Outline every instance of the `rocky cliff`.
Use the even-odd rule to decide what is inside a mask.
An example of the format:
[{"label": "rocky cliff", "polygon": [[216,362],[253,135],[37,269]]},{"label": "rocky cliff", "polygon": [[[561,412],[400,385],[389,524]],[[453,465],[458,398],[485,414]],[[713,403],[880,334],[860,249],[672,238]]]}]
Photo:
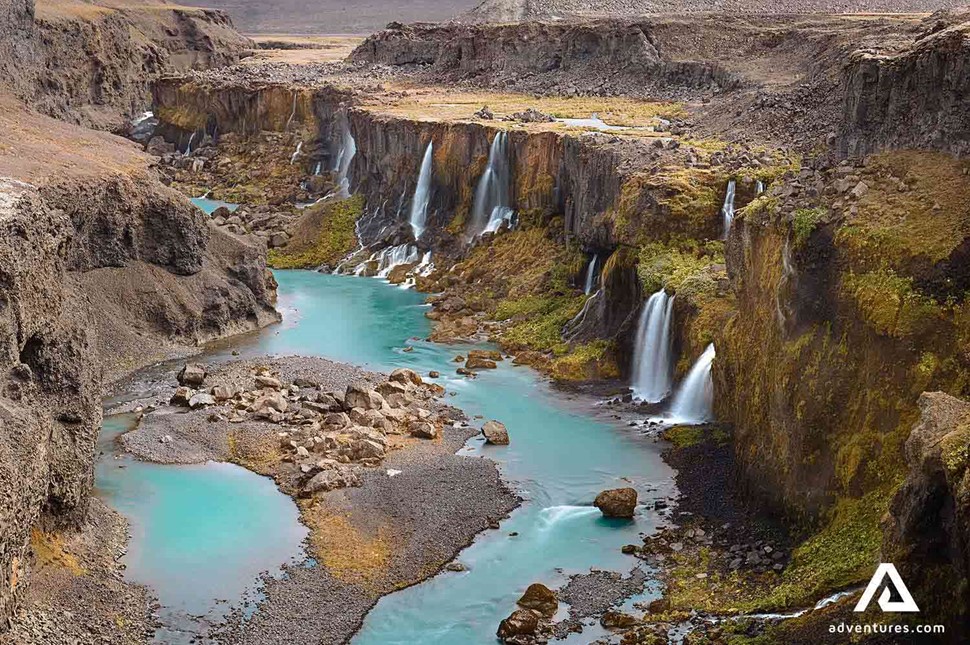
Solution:
[{"label": "rocky cliff", "polygon": [[937,14],[925,21],[914,42],[900,51],[888,53],[866,50],[856,52],[845,67],[843,82],[845,92],[843,120],[839,145],[841,154],[862,155],[884,149],[899,148],[938,149],[965,156],[970,150],[970,115],[963,105],[970,88],[970,12],[964,10]]},{"label": "rocky cliff", "polygon": [[6,25],[1,25],[0,64],[5,86],[27,104],[43,113],[77,123],[108,129],[120,128],[126,118],[144,111],[149,107],[151,83],[164,72],[206,68],[237,61],[253,44],[235,31],[227,14],[219,11],[178,7],[149,0],[127,3],[90,3],[71,0],[42,0],[35,5],[33,0],[15,0],[5,12]]}]

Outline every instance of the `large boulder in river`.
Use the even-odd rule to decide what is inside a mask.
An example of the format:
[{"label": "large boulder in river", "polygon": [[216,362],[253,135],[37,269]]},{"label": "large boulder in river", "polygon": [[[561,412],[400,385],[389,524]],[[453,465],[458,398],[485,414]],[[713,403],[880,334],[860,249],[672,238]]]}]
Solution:
[{"label": "large boulder in river", "polygon": [[483,425],[482,432],[485,437],[487,443],[495,445],[508,445],[510,441],[506,426],[500,422],[494,420],[490,420]]},{"label": "large boulder in river", "polygon": [[347,389],[344,399],[344,406],[346,410],[350,410],[354,408],[360,408],[366,410],[380,410],[384,404],[384,398],[377,392],[367,388],[356,385],[350,385]]},{"label": "large boulder in river", "polygon": [[497,366],[496,362],[490,359],[479,357],[469,356],[465,364],[465,368],[470,370],[477,369],[495,369]]},{"label": "large boulder in river", "polygon": [[539,623],[539,615],[532,611],[525,609],[517,609],[508,617],[501,622],[497,631],[497,636],[504,641],[508,641],[518,636],[532,636],[538,631]]},{"label": "large boulder in river", "polygon": [[389,380],[392,381],[404,384],[410,383],[414,385],[421,385],[423,382],[421,376],[411,369],[403,368],[399,368],[390,373]]},{"label": "large boulder in river", "polygon": [[188,387],[197,388],[202,385],[206,376],[206,366],[198,363],[190,363],[183,366],[177,377],[179,384]]},{"label": "large boulder in river", "polygon": [[516,603],[524,608],[533,610],[548,618],[552,618],[558,610],[558,600],[554,592],[544,585],[540,583],[534,583],[527,588],[523,595]]},{"label": "large boulder in river", "polygon": [[637,490],[630,488],[621,488],[602,491],[595,499],[594,504],[602,513],[605,517],[622,518],[633,518],[638,498]]}]

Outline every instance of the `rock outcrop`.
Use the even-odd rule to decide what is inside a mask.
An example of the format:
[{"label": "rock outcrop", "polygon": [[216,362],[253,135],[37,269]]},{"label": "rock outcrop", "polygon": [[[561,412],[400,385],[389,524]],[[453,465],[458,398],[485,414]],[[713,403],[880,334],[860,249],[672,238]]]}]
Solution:
[{"label": "rock outcrop", "polygon": [[[123,4],[41,0],[36,7],[34,0],[6,0],[0,6],[4,16],[0,29],[0,65],[4,84],[26,103],[43,113],[77,123],[108,129],[120,129],[126,118],[149,109],[151,83],[163,73],[222,65],[239,60],[253,44],[236,32],[227,14],[216,10],[178,7],[151,0]],[[88,64],[78,65],[79,52],[84,52]]]},{"label": "rock outcrop", "polygon": [[970,593],[964,584],[970,574],[970,496],[970,403],[940,392],[922,394],[919,401],[920,418],[906,442],[906,461],[910,472],[891,503],[883,546],[884,561],[895,563],[919,607],[924,620],[946,624],[948,642],[960,642],[967,637],[967,612],[970,607]]}]

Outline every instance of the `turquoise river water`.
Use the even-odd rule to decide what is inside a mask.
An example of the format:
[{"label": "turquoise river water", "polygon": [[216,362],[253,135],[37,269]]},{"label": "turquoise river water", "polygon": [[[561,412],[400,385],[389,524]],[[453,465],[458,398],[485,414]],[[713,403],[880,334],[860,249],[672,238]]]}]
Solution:
[{"label": "turquoise river water", "polygon": [[[446,400],[472,416],[498,419],[509,427],[511,446],[488,446],[474,437],[462,451],[495,459],[508,483],[526,500],[499,528],[482,534],[458,558],[469,570],[442,573],[425,582],[381,599],[354,640],[355,645],[494,643],[497,623],[514,609],[517,598],[532,581],[558,587],[570,574],[587,572],[592,568],[628,572],[636,561],[620,553],[620,546],[638,541],[640,533],[653,531],[660,519],[653,510],[653,501],[671,495],[674,478],[651,440],[613,420],[586,402],[557,391],[531,369],[506,362],[470,381],[456,375],[453,357],[468,347],[438,345],[422,340],[431,332],[423,294],[389,285],[381,280],[295,271],[276,272],[283,323],[262,332],[257,339],[234,343],[243,354],[317,355],[383,370],[407,366],[423,374],[439,370],[442,384],[456,395]],[[267,480],[235,467],[215,463],[191,468],[130,463],[118,470],[116,458],[105,458],[98,467],[98,484],[111,503],[133,520],[133,538],[127,559],[129,576],[154,588],[163,605],[186,614],[219,614],[219,607],[253,593],[255,573],[304,557],[296,544],[305,535],[295,520],[296,507]],[[630,485],[641,491],[641,506],[634,521],[608,521],[590,504],[599,490]],[[108,421],[103,442],[127,424],[123,417]],[[603,633],[593,627],[567,642],[586,643]],[[195,580],[209,581],[191,589]]]}]

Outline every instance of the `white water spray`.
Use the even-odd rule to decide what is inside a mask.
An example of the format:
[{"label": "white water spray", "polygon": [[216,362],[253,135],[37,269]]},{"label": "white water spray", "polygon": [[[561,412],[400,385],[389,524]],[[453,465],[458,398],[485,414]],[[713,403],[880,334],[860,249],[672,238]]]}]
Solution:
[{"label": "white water spray", "polygon": [[294,152],[291,157],[290,162],[291,165],[294,164],[297,159],[300,155],[302,151],[303,141],[299,141]]},{"label": "white water spray", "polygon": [[670,393],[672,385],[672,340],[671,333],[674,297],[668,297],[665,291],[661,289],[650,297],[644,305],[640,315],[636,339],[632,389],[636,398],[653,403],[661,401]]},{"label": "white water spray", "polygon": [[755,189],[756,195],[760,195],[760,194],[764,193],[765,189],[764,183],[760,180],[756,180],[756,184]]},{"label": "white water spray", "polygon": [[345,114],[341,116],[340,123],[340,133],[339,149],[332,170],[334,172],[337,186],[336,193],[343,198],[350,197],[350,184],[349,173],[352,161],[356,155],[357,149],[356,143],[350,129],[349,122]]},{"label": "white water spray", "polygon": [[713,420],[713,383],[711,375],[712,366],[715,356],[715,345],[710,344],[696,362],[680,386],[671,407],[671,415],[676,423],[699,424]]},{"label": "white water spray", "polygon": [[495,232],[505,223],[511,223],[514,216],[510,196],[510,172],[508,160],[508,135],[504,131],[496,134],[492,142],[487,166],[476,188],[471,219],[471,237],[488,232]]},{"label": "white water spray", "polygon": [[433,154],[433,142],[429,142],[423,158],[411,206],[410,223],[415,240],[418,240],[424,231],[426,226],[428,203],[429,205],[432,174]]},{"label": "white water spray", "polygon": [[588,295],[592,294],[596,285],[597,271],[599,260],[599,256],[595,253],[588,264],[584,287],[584,293]]},{"label": "white water spray", "polygon": [[728,234],[733,223],[735,212],[734,206],[736,189],[736,180],[730,180],[728,184],[724,202],[722,207],[723,229],[723,235],[722,239],[727,239]]}]

